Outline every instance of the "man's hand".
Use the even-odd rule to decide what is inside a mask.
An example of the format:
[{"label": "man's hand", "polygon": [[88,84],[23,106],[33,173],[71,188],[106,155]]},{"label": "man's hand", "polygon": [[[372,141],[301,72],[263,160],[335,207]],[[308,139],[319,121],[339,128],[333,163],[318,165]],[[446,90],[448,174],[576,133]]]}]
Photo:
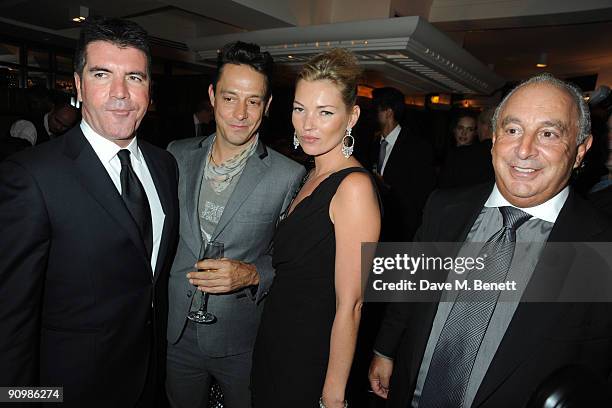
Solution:
[{"label": "man's hand", "polygon": [[389,389],[389,382],[393,369],[393,360],[376,355],[375,354],[370,366],[368,376],[372,391],[378,396],[387,400]]},{"label": "man's hand", "polygon": [[233,292],[248,286],[258,285],[259,281],[259,275],[254,265],[231,259],[224,258],[222,259],[208,259],[197,262],[195,266],[198,270],[190,272],[186,275],[190,283],[198,287],[201,291],[214,294]]}]

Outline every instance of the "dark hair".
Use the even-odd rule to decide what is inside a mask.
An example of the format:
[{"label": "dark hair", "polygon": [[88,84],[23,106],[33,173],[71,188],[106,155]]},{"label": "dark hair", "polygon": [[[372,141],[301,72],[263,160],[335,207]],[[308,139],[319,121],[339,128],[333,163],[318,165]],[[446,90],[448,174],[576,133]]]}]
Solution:
[{"label": "dark hair", "polygon": [[272,75],[273,65],[273,57],[267,52],[261,52],[260,47],[256,44],[238,41],[226,44],[218,54],[216,74],[213,83],[215,91],[217,83],[221,76],[223,68],[226,64],[243,65],[247,65],[263,75],[266,82],[266,89],[265,100],[268,100],[271,94],[270,84]]},{"label": "dark hair", "polygon": [[363,72],[354,54],[344,49],[336,48],[331,50],[317,55],[310,59],[302,69],[298,75],[297,80],[313,81],[322,80],[328,80],[339,87],[343,101],[348,109],[351,109],[356,103],[358,83],[361,77]]},{"label": "dark hair", "polygon": [[73,110],[78,112],[79,110],[69,102],[66,101],[62,101],[57,103],[53,105],[53,111],[56,112],[63,109]]},{"label": "dark hair", "polygon": [[450,125],[450,129],[451,135],[453,131],[457,126],[459,122],[462,118],[469,118],[473,120],[474,120],[475,125],[477,126],[478,122],[477,116],[473,112],[467,111],[461,111],[454,113],[451,119]]},{"label": "dark hair", "polygon": [[401,122],[405,112],[405,97],[403,93],[397,89],[392,87],[384,87],[382,88],[377,88],[372,91],[373,101],[374,107],[379,111],[390,109],[393,111],[395,122]]},{"label": "dark hair", "polygon": [[87,19],[82,27],[75,52],[74,65],[75,72],[81,77],[86,63],[86,53],[87,45],[92,42],[99,41],[109,42],[121,48],[134,48],[143,52],[147,59],[147,75],[150,76],[151,56],[147,32],[139,25],[131,21],[115,18],[109,18],[97,16]]}]

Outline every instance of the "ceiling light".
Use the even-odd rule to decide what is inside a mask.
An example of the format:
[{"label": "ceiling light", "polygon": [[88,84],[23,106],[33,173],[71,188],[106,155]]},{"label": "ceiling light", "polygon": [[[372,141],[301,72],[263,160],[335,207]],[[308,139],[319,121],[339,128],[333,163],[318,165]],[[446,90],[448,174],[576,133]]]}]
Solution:
[{"label": "ceiling light", "polygon": [[547,53],[541,53],[539,56],[536,66],[536,67],[540,68],[544,68],[547,67]]},{"label": "ceiling light", "polygon": [[89,16],[89,8],[85,6],[80,6],[76,7],[71,7],[69,11],[71,16],[72,21],[80,23],[86,20]]},{"label": "ceiling light", "polygon": [[366,85],[358,85],[357,90],[358,88],[358,96],[364,97],[370,99],[372,99],[373,95],[372,94],[374,88],[371,87]]}]

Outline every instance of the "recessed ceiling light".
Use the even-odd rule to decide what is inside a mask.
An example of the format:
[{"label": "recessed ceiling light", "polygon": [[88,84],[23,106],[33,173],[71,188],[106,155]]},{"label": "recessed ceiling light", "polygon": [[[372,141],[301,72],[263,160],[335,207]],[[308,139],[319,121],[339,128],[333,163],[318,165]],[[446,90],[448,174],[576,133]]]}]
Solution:
[{"label": "recessed ceiling light", "polygon": [[544,68],[547,67],[547,53],[541,53],[536,64],[536,67],[540,68]]},{"label": "recessed ceiling light", "polygon": [[69,8],[70,15],[75,17],[71,17],[71,20],[75,22],[80,23],[86,20],[90,13],[89,12],[89,8],[85,6],[74,6]]}]

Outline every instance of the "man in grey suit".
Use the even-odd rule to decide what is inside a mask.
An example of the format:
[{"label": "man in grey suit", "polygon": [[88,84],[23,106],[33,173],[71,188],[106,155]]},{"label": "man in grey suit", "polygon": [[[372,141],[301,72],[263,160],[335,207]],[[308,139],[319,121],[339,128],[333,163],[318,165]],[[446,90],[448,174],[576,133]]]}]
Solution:
[{"label": "man in grey suit", "polygon": [[[169,282],[169,298],[167,390],[172,407],[206,407],[211,379],[215,379],[223,389],[225,406],[229,408],[251,407],[249,388],[252,350],[263,305],[262,301],[270,287],[274,273],[271,262],[270,249],[277,220],[290,202],[305,172],[303,167],[268,148],[258,140],[258,129],[271,100],[269,78],[272,59],[268,52],[262,53],[257,45],[237,42],[225,46],[220,54],[217,74],[213,85],[208,89],[215,116],[217,132],[210,137],[199,137],[172,142],[168,148],[178,161],[179,169],[180,239]],[[213,323],[197,323],[187,319],[188,311],[197,309],[201,298],[199,290],[210,293],[207,308],[217,317]],[[223,260],[205,260],[196,265],[202,242],[222,241],[225,251]]]}]

